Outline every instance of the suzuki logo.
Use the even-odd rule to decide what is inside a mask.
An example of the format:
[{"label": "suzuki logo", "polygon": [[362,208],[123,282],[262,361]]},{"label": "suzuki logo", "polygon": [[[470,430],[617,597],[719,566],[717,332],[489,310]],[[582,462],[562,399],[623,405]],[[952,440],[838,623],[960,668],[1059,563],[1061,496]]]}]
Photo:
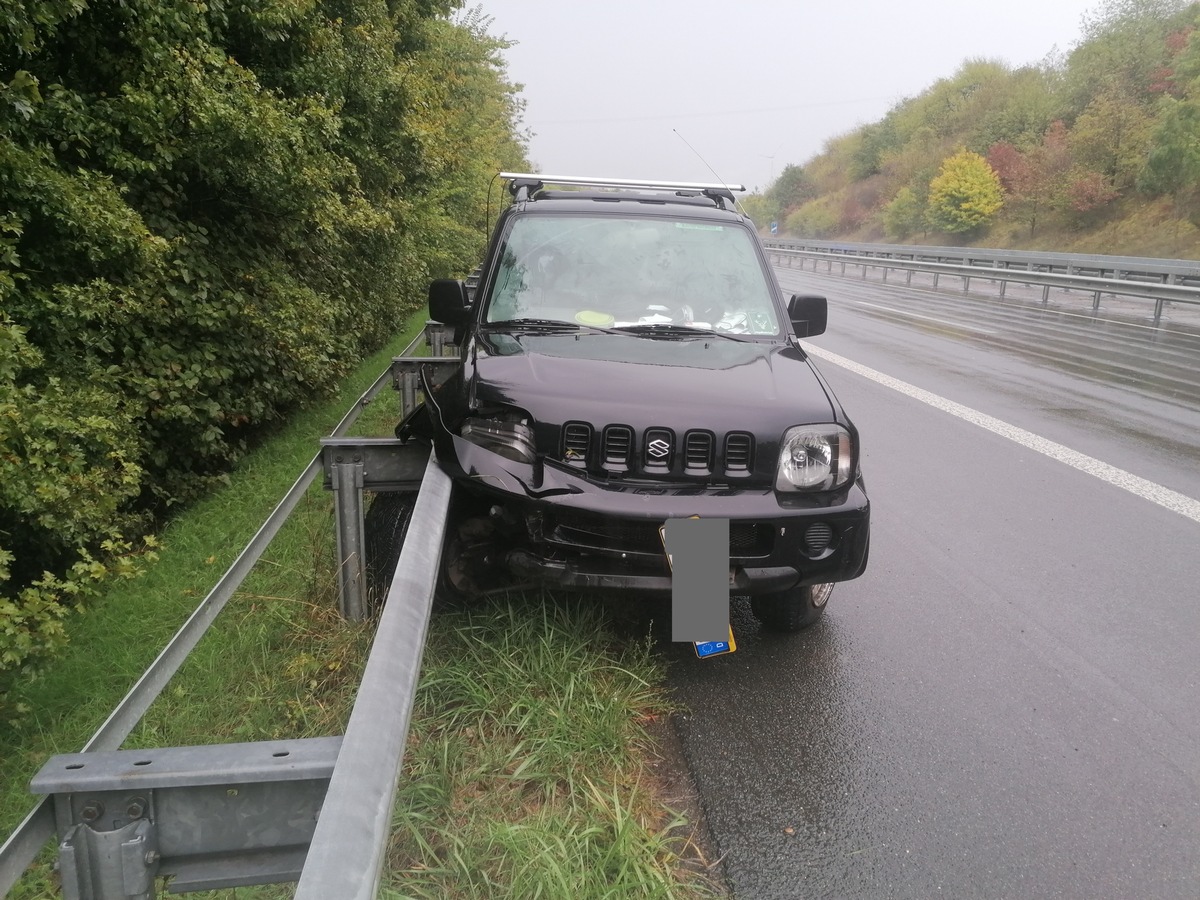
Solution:
[{"label": "suzuki logo", "polygon": [[663,459],[669,455],[670,451],[670,445],[667,441],[660,439],[655,439],[648,444],[647,451],[650,456],[656,459]]}]

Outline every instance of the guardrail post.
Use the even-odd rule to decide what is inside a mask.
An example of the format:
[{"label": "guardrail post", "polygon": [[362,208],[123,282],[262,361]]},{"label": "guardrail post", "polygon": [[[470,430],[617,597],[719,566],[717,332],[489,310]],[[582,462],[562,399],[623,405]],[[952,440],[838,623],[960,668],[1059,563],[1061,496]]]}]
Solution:
[{"label": "guardrail post", "polygon": [[339,606],[342,616],[351,621],[361,621],[366,618],[365,559],[365,532],[362,493],[364,478],[364,467],[361,457],[347,458],[343,455],[335,453],[329,467],[335,507],[338,562]]},{"label": "guardrail post", "polygon": [[445,324],[431,320],[426,322],[425,329],[426,342],[430,349],[431,355],[437,357],[445,355],[448,347],[452,347],[453,329]]},{"label": "guardrail post", "polygon": [[963,275],[963,294],[968,293],[970,281],[970,277]]},{"label": "guardrail post", "polygon": [[400,416],[402,420],[412,409],[416,408],[419,373],[414,367],[401,370],[396,376],[400,395]]},{"label": "guardrail post", "polygon": [[1098,290],[1093,293],[1092,311],[1098,311],[1100,307],[1100,302],[1101,292]]},{"label": "guardrail post", "polygon": [[1160,298],[1161,299],[1156,300],[1153,321],[1154,326],[1159,326],[1164,306],[1164,300]]},{"label": "guardrail post", "polygon": [[910,268],[906,273],[906,280],[905,282],[906,286],[911,285],[911,281],[913,272]]},{"label": "guardrail post", "polygon": [[339,570],[339,605],[342,616],[353,621],[365,620],[369,611],[366,592],[365,566],[364,489],[374,493],[419,488],[428,457],[428,448],[416,442],[405,444],[396,438],[322,438],[322,457],[326,487],[334,492]]},{"label": "guardrail post", "polygon": [[1001,280],[1000,285],[999,297],[1002,299],[1005,297],[1006,291],[1007,281]]},{"label": "guardrail post", "polygon": [[940,273],[934,271],[933,276],[933,288],[937,288],[939,283]]}]

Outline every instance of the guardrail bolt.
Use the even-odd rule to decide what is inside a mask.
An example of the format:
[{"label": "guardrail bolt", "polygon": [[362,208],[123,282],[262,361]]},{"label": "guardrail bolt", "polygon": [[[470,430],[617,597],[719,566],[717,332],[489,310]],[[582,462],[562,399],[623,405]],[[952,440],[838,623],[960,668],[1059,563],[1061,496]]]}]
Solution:
[{"label": "guardrail bolt", "polygon": [[101,803],[93,800],[86,803],[80,810],[80,818],[85,822],[91,822],[96,820],[102,816],[104,811],[103,807]]},{"label": "guardrail bolt", "polygon": [[126,813],[132,819],[141,818],[146,809],[146,801],[142,798],[133,798],[127,802]]}]

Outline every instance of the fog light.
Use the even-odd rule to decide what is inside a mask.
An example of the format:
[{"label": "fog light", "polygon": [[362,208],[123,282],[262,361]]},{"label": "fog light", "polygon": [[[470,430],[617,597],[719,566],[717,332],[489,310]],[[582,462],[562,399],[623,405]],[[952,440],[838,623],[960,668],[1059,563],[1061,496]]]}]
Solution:
[{"label": "fog light", "polygon": [[810,525],[806,528],[803,538],[805,546],[809,554],[815,556],[824,552],[829,546],[832,540],[833,532],[830,525],[822,522]]}]

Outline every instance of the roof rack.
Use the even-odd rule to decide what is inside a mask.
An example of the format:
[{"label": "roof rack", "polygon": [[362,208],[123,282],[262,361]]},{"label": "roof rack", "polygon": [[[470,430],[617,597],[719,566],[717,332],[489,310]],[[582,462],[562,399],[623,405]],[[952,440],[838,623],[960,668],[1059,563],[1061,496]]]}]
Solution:
[{"label": "roof rack", "polygon": [[549,184],[601,188],[619,188],[669,192],[686,191],[696,191],[709,197],[723,207],[722,200],[734,201],[733,191],[745,192],[746,187],[739,184],[682,182],[650,180],[604,178],[585,176],[563,176],[528,173],[517,173],[501,172],[500,177],[509,181],[509,188],[516,199],[523,200]]}]

